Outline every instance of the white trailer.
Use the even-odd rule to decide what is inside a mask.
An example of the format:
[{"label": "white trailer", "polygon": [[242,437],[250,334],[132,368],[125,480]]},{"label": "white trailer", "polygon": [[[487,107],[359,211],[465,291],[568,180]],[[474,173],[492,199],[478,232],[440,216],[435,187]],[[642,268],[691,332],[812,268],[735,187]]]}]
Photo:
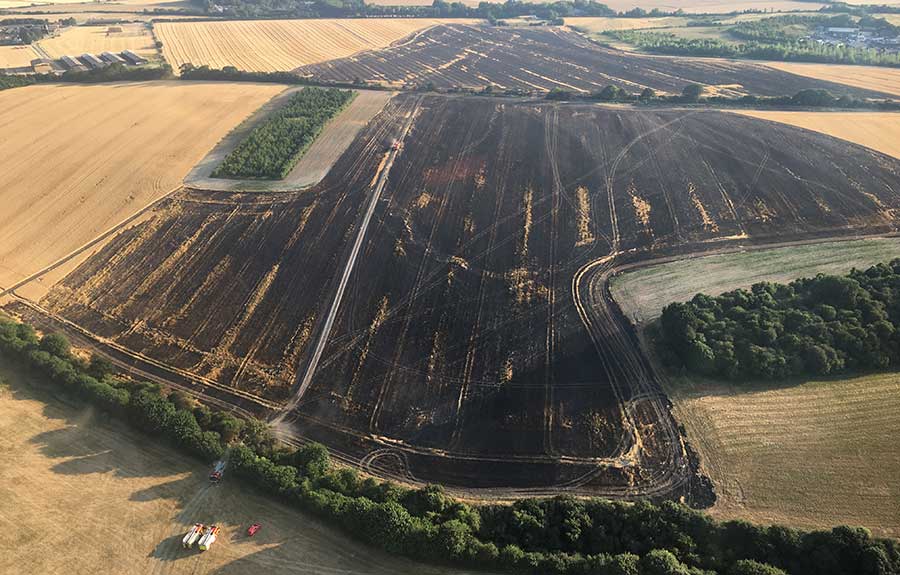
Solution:
[{"label": "white trailer", "polygon": [[204,529],[204,525],[200,523],[196,523],[188,532],[183,539],[183,546],[186,548],[190,548],[201,538]]},{"label": "white trailer", "polygon": [[208,550],[215,541],[216,541],[219,530],[218,526],[213,525],[213,526],[207,528],[200,540],[198,544],[198,548],[202,551]]}]

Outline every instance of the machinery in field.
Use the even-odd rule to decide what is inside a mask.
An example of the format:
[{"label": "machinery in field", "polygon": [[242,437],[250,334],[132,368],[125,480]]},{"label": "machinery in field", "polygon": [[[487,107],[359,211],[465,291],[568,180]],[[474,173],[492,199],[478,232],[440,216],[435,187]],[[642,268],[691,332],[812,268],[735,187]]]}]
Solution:
[{"label": "machinery in field", "polygon": [[201,537],[203,533],[204,527],[203,523],[197,523],[193,525],[193,526],[184,537],[182,541],[184,548],[191,548]]},{"label": "machinery in field", "polygon": [[207,551],[216,540],[220,529],[217,525],[213,525],[206,528],[198,543],[198,548],[202,551]]},{"label": "machinery in field", "polygon": [[221,479],[224,473],[226,466],[226,461],[222,460],[215,463],[214,467],[209,476],[210,481],[214,483],[218,483]]}]

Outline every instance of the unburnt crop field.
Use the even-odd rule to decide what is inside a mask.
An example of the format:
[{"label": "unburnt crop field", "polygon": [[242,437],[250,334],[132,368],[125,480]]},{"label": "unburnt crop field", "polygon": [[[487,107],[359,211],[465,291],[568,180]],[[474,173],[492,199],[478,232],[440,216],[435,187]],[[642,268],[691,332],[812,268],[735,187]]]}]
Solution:
[{"label": "unburnt crop field", "polygon": [[[0,92],[0,123],[3,127],[0,149],[3,166],[0,176],[0,284],[5,289],[76,250],[178,186],[191,167],[230,129],[284,88],[273,85],[214,83],[176,83],[162,81],[132,84],[78,85],[37,85]],[[32,296],[43,287],[34,282],[27,288]]]},{"label": "unburnt crop field", "polygon": [[78,26],[67,28],[57,36],[44,39],[39,42],[39,46],[52,58],[60,58],[65,55],[76,56],[86,52],[96,54],[106,51],[119,52],[126,50],[131,50],[146,58],[158,58],[159,53],[155,46],[153,37],[147,25],[142,23],[132,23],[113,26]]},{"label": "unburnt crop field", "polygon": [[299,66],[350,55],[360,51],[385,47],[417,31],[434,25],[438,21],[427,19],[316,19],[312,20],[267,20],[211,22],[183,22],[161,23],[155,25],[155,33],[163,45],[163,55],[176,71],[182,64],[207,65],[213,68],[232,66],[245,71],[289,71]]},{"label": "unburnt crop field", "polygon": [[[588,338],[583,305],[573,299],[573,280],[585,264],[614,253],[646,258],[658,251],[717,245],[737,237],[752,241],[894,229],[899,201],[900,161],[824,135],[726,113],[673,110],[639,111],[592,106],[401,94],[365,128],[321,184],[300,194],[214,194],[182,191],[73,272],[41,302],[52,311],[122,345],[162,362],[272,400],[286,400],[306,365],[372,189],[385,168],[389,176],[313,379],[284,424],[378,470],[401,469],[405,477],[473,487],[570,487],[627,489],[654,481],[683,456],[671,416],[642,386],[634,336],[610,314],[607,338]],[[386,148],[407,116],[413,124],[392,164],[386,169]]]},{"label": "unburnt crop field", "polygon": [[322,80],[349,82],[359,79],[397,86],[433,86],[440,89],[494,87],[498,89],[538,92],[560,89],[583,93],[597,91],[611,84],[634,93],[648,87],[660,92],[679,93],[688,83],[698,83],[713,87],[720,94],[750,93],[770,96],[792,94],[807,88],[824,88],[838,94],[849,93],[868,97],[885,96],[877,91],[855,88],[780,71],[760,64],[713,59],[674,58],[640,55],[602,47],[571,31],[555,28],[501,28],[454,24],[433,27],[395,46],[301,67],[297,71],[300,75]]}]

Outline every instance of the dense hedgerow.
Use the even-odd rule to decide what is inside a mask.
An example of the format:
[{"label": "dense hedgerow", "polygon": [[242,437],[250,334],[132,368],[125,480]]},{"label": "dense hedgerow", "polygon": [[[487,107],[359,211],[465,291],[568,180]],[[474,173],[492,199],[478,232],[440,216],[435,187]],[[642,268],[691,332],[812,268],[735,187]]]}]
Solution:
[{"label": "dense hedgerow", "polygon": [[176,446],[207,461],[221,457],[226,443],[230,443],[230,475],[291,505],[314,514],[372,546],[418,559],[507,572],[548,575],[821,575],[876,575],[900,573],[900,548],[894,541],[875,539],[863,528],[838,527],[830,531],[805,532],[783,527],[760,527],[741,521],[719,523],[700,512],[676,503],[629,503],[561,496],[549,499],[524,499],[508,505],[470,505],[451,498],[438,485],[411,489],[360,475],[353,469],[332,466],[327,449],[313,442],[293,451],[277,447],[265,423],[254,419],[242,421],[196,404],[181,392],[163,393],[158,386],[116,379],[108,362],[97,356],[86,362],[73,355],[65,338],[52,333],[39,338],[30,326],[0,318],[0,356],[41,374],[62,390],[87,401],[147,433],[169,439]]},{"label": "dense hedgerow", "polygon": [[778,379],[796,376],[814,376],[897,367],[900,357],[900,259],[896,259],[888,264],[878,264],[864,271],[854,270],[847,276],[819,275],[813,278],[799,279],[788,284],[757,283],[749,290],[738,289],[715,297],[699,294],[687,303],[673,303],[664,308],[660,321],[659,349],[667,363],[701,374],[736,380],[757,379]]},{"label": "dense hedgerow", "polygon": [[282,179],[289,173],[307,147],[316,137],[327,122],[352,100],[355,94],[351,91],[307,87],[292,95],[287,103],[250,132],[242,142],[228,155],[214,172],[212,177]]}]

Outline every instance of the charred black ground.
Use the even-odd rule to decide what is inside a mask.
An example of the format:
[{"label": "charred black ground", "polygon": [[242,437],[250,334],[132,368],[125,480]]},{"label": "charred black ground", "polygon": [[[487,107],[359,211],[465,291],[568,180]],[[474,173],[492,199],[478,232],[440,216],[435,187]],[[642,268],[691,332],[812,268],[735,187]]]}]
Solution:
[{"label": "charred black ground", "polygon": [[605,294],[602,279],[616,260],[649,258],[664,252],[713,248],[733,240],[759,241],[893,229],[900,204],[900,162],[867,149],[814,133],[721,112],[673,110],[648,111],[494,99],[401,95],[364,130],[320,187],[295,194],[207,194],[185,190],[68,276],[42,303],[52,311],[147,356],[270,399],[284,400],[304,367],[394,127],[415,109],[414,124],[395,162],[313,382],[286,421],[286,430],[319,440],[377,472],[468,487],[575,488],[603,493],[665,493],[681,483],[689,459],[670,413],[630,327]]},{"label": "charred black ground", "polygon": [[678,58],[642,55],[600,46],[571,31],[557,28],[518,28],[484,27],[457,24],[435,26],[393,46],[298,68],[297,73],[319,80],[349,83],[358,80],[421,88],[429,86],[442,90],[458,88],[479,89],[490,86],[498,90],[515,90],[532,93],[559,89],[577,92],[595,92],[610,84],[634,93],[648,87],[661,92],[679,94],[686,84],[697,83],[711,87],[708,92],[729,95],[749,93],[760,96],[792,95],[803,89],[826,89],[835,94],[885,98],[886,94],[813,79],[773,69],[758,63],[707,58]]}]

